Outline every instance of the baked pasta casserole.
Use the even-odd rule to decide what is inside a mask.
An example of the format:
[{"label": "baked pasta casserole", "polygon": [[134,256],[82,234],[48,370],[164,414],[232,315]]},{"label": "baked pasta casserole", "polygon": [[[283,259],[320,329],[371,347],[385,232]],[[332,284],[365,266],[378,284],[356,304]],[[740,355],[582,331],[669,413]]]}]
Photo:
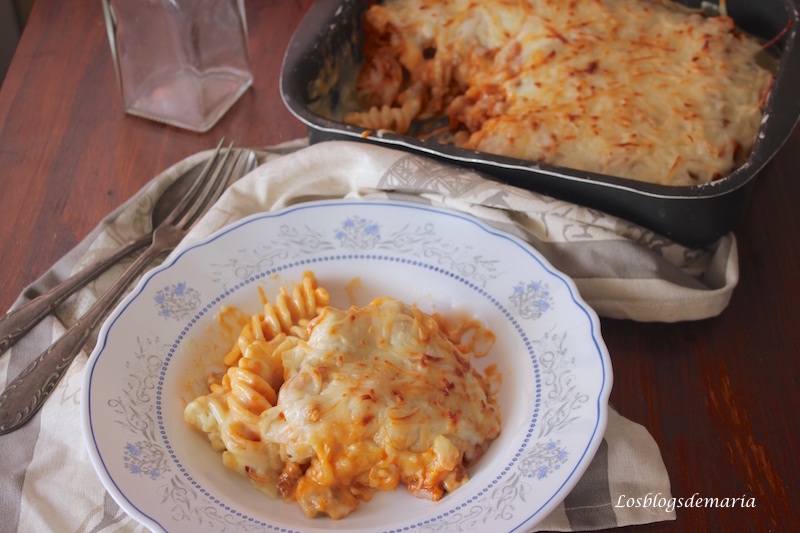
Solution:
[{"label": "baked pasta casserole", "polygon": [[355,87],[360,108],[346,114],[343,121],[377,132],[387,130],[406,135],[413,122],[446,115],[446,135],[435,131],[436,139],[474,150],[603,174],[669,185],[695,185],[721,178],[745,162],[756,140],[773,74],[756,61],[762,47],[755,39],[737,30],[731,17],[708,16],[664,0],[388,0],[369,6],[364,17],[364,61]]},{"label": "baked pasta casserole", "polygon": [[415,496],[437,500],[468,481],[467,467],[477,461],[500,431],[500,411],[496,398],[500,374],[482,375],[470,363],[471,356],[483,356],[495,341],[491,332],[475,321],[463,320],[457,328],[449,327],[440,316],[425,314],[416,307],[387,297],[345,310],[330,306],[328,292],[318,286],[313,273],[306,273],[291,294],[284,290],[243,328],[234,347],[224,358],[225,373],[209,376],[209,392],[191,401],[185,409],[185,420],[206,435],[226,466],[249,478],[255,488],[270,496],[298,502],[307,516],[326,515],[335,520],[346,516],[379,490],[391,490],[402,484]]}]

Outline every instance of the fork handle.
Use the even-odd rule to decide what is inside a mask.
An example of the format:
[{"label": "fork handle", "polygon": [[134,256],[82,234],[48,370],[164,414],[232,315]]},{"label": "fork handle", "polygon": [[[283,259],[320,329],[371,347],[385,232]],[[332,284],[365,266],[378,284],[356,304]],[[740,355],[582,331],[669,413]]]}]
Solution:
[{"label": "fork handle", "polygon": [[39,356],[8,385],[0,397],[0,435],[12,432],[27,422],[39,409],[54,389],[91,334],[129,286],[159,254],[166,251],[166,247],[153,244],[144,251],[95,303],[92,307],[67,330],[64,335]]},{"label": "fork handle", "polygon": [[46,316],[52,312],[66,299],[110,267],[125,257],[146,245],[151,241],[152,235],[148,234],[133,240],[129,241],[90,266],[82,270],[18,308],[0,317],[0,355],[13,345]]}]

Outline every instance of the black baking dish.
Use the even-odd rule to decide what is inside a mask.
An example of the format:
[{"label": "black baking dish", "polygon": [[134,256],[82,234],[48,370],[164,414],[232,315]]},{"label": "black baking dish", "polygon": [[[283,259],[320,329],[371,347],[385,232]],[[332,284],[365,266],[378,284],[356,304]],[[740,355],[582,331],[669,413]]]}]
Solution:
[{"label": "black baking dish", "polygon": [[[754,179],[790,136],[800,116],[800,51],[797,44],[797,31],[800,27],[800,14],[795,0],[727,0],[727,11],[740,28],[767,40],[782,34],[772,48],[780,60],[757,141],[747,162],[726,177],[708,184],[692,186],[665,186],[597,174],[484,153],[393,134],[363,136],[364,129],[327,118],[313,109],[335,109],[342,97],[341,85],[353,80],[361,58],[362,13],[371,2],[367,0],[318,0],[307,13],[291,40],[284,59],[280,85],[281,95],[288,109],[307,126],[311,143],[329,140],[358,140],[426,154],[478,170],[499,181],[598,209],[642,225],[679,243],[694,247],[709,245],[731,230],[744,210]],[[689,0],[682,2],[691,7],[700,7],[700,0]]]}]

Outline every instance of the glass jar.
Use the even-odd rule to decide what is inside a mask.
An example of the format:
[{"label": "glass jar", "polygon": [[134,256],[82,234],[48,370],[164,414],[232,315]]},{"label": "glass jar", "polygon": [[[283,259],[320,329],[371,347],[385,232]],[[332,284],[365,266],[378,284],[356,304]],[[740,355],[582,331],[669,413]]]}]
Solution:
[{"label": "glass jar", "polygon": [[214,125],[253,83],[247,44],[247,26],[243,0],[102,0],[112,55],[124,106],[127,113],[198,132],[205,132]]}]

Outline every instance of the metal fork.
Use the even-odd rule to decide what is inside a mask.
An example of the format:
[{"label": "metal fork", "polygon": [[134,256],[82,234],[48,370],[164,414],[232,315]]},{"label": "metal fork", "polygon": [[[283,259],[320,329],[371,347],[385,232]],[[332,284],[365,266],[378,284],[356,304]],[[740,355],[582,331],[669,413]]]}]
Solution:
[{"label": "metal fork", "polygon": [[[155,228],[151,244],[109,288],[86,313],[80,318],[52,345],[15,378],[0,396],[0,435],[12,432],[26,423],[41,407],[92,333],[132,282],[160,255],[175,248],[199,218],[219,197],[231,182],[247,171],[251,162],[248,154],[233,149],[232,144],[222,151],[222,140],[196,181],[187,193],[160,225]],[[231,154],[235,154],[231,163],[227,165]]]}]

